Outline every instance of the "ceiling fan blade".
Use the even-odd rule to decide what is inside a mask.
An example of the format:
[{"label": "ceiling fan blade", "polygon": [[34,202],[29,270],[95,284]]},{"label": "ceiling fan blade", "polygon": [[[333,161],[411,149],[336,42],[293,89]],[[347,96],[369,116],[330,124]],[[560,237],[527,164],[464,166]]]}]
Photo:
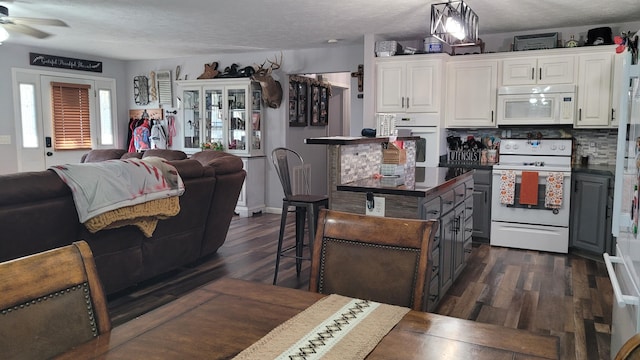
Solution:
[{"label": "ceiling fan blade", "polygon": [[26,25],[18,24],[3,24],[4,28],[10,32],[17,32],[41,39],[48,38],[51,34],[41,31]]},{"label": "ceiling fan blade", "polygon": [[15,24],[22,25],[40,25],[55,26],[59,26],[68,27],[68,24],[61,20],[57,19],[36,18],[26,17],[8,17],[4,18]]}]

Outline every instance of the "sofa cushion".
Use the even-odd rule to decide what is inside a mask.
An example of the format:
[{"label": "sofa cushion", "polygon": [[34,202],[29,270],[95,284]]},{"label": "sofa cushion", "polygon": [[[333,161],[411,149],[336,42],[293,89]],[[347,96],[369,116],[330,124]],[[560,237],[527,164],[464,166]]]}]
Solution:
[{"label": "sofa cushion", "polygon": [[125,152],[121,157],[121,159],[127,159],[134,158],[141,159],[143,155],[143,153],[139,152]]},{"label": "sofa cushion", "polygon": [[167,160],[182,160],[187,158],[187,154],[180,150],[162,149],[150,149],[142,152],[142,158],[151,156],[160,157]]},{"label": "sofa cushion", "polygon": [[243,163],[240,157],[220,151],[208,150],[198,152],[192,155],[190,158],[198,161],[203,165],[213,167],[215,170],[216,174],[220,175],[238,172],[243,169]]},{"label": "sofa cushion", "polygon": [[90,162],[99,162],[112,159],[120,159],[126,152],[126,150],[120,149],[95,149],[90,151],[82,157],[81,162],[85,163]]}]

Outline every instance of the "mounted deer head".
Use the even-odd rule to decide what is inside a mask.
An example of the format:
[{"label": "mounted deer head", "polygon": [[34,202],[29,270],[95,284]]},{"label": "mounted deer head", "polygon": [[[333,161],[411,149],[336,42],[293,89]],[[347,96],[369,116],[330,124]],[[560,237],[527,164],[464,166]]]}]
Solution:
[{"label": "mounted deer head", "polygon": [[[252,80],[259,82],[262,89],[262,97],[263,101],[267,106],[275,109],[279,107],[281,103],[283,91],[280,82],[272,78],[272,71],[280,68],[282,61],[282,52],[280,61],[275,57],[274,61],[267,59],[263,64],[259,65],[254,74],[251,76]],[[271,64],[265,68],[265,65],[267,61]]]}]

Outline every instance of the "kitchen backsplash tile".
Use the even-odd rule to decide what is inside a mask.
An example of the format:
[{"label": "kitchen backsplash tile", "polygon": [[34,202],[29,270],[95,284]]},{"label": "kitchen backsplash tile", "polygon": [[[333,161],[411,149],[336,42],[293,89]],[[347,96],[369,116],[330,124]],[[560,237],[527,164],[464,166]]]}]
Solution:
[{"label": "kitchen backsplash tile", "polygon": [[617,136],[618,132],[617,129],[576,129],[559,127],[555,128],[525,127],[514,127],[510,128],[484,129],[447,129],[447,136],[460,136],[464,141],[470,134],[476,138],[493,136],[499,138],[505,137],[510,132],[510,138],[527,138],[527,134],[540,132],[544,138],[572,137],[574,140],[574,162],[580,162],[580,156],[589,155],[589,164],[603,164],[612,163],[616,156]]},{"label": "kitchen backsplash tile", "polygon": [[[380,165],[382,162],[382,145],[379,143],[371,143],[369,144],[361,144],[350,146],[341,146],[341,153],[340,161],[341,173],[341,184],[347,183],[362,179],[369,178],[374,174],[380,173]],[[411,141],[406,141],[404,145],[407,157],[407,161],[405,165],[405,174],[414,173],[408,169],[409,164],[414,164],[416,155],[416,149],[415,142]]]}]

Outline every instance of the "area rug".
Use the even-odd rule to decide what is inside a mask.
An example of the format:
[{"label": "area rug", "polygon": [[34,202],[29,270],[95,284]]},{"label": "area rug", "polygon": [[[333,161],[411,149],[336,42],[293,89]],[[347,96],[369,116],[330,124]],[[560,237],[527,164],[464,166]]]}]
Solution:
[{"label": "area rug", "polygon": [[320,300],[305,310],[276,328],[234,358],[238,360],[257,359],[303,359],[307,360],[318,359],[364,359],[376,346],[379,342],[403,317],[411,309],[402,307],[346,297],[333,294]]}]

